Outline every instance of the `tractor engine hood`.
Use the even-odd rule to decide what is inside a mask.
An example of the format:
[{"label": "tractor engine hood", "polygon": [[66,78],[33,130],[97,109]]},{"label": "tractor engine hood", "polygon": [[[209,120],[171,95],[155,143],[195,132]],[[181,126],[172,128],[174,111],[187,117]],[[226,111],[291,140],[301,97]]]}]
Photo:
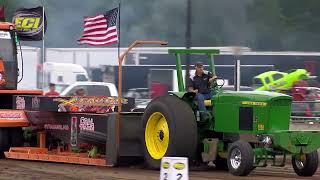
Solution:
[{"label": "tractor engine hood", "polygon": [[218,101],[224,100],[237,102],[242,101],[247,101],[260,102],[271,103],[272,101],[279,100],[283,100],[292,101],[292,100],[291,96],[290,96],[280,93],[265,91],[222,91],[218,96]]},{"label": "tractor engine hood", "polygon": [[[216,96],[215,103],[215,112],[217,121],[216,122],[215,130],[221,132],[227,132],[234,133],[238,132],[246,134],[248,133],[252,134],[259,134],[270,133],[281,130],[289,130],[289,125],[291,112],[291,108],[292,98],[289,96],[284,94],[272,92],[258,91],[223,91]],[[219,121],[219,119],[229,120],[227,126],[224,121]]]}]

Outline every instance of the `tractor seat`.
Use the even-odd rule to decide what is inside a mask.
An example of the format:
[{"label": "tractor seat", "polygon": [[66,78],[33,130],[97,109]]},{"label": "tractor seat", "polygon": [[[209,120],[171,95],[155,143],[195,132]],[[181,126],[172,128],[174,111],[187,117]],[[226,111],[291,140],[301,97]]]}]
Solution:
[{"label": "tractor seat", "polygon": [[205,100],[204,102],[205,106],[212,106],[212,101],[210,100]]}]

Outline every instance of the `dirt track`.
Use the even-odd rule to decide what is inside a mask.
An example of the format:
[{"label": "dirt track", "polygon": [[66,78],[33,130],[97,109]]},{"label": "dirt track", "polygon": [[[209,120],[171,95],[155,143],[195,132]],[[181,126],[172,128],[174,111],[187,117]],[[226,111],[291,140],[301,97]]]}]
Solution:
[{"label": "dirt track", "polygon": [[[19,161],[2,159],[0,162],[0,179],[22,179],[26,180],[31,179],[55,179],[66,179],[70,180],[75,179],[96,179],[113,180],[117,179],[124,180],[159,180],[159,171],[154,171],[144,170],[137,168],[112,168],[89,166],[75,165],[67,164],[47,163],[41,162]],[[292,168],[289,166],[285,168],[259,168],[252,173],[249,177],[234,177],[226,172],[213,170],[195,170],[190,172],[190,179],[201,180],[209,179],[214,180],[220,180],[224,179],[233,180],[255,180],[259,179],[268,180],[279,180],[292,179],[296,180],[301,179],[294,173]],[[320,180],[320,171],[313,177],[306,179]]]},{"label": "dirt track", "polygon": [[[137,167],[133,168],[111,168],[91,166],[76,165],[68,164],[27,161],[21,161],[4,159],[0,159],[0,179],[21,179],[25,180],[44,179],[48,180],[65,179],[71,180],[75,179],[79,180],[92,179],[96,179],[113,180],[117,179],[124,180],[159,180],[159,171],[144,170]],[[224,179],[233,180],[256,180],[260,179],[267,180],[284,180],[289,179],[298,180],[302,179],[295,174],[290,164],[284,168],[272,167],[262,168],[258,168],[251,173],[249,177],[236,177],[231,175],[227,172],[214,170],[215,169],[205,170],[194,170],[190,171],[190,180],[203,180],[207,179],[214,180],[220,180]],[[305,179],[320,180],[320,167],[317,173],[314,177]],[[296,129],[301,126],[294,127],[290,129]]]}]

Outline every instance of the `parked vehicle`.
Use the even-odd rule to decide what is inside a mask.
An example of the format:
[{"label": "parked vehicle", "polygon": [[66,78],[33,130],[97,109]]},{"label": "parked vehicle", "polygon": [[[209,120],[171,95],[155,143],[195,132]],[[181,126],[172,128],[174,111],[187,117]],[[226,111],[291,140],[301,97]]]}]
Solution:
[{"label": "parked vehicle", "polygon": [[[39,80],[41,83],[42,81],[42,75],[44,78],[44,87],[47,88],[50,82],[56,84],[57,90],[61,92],[70,84],[77,82],[88,81],[89,77],[87,71],[82,66],[77,64],[63,63],[59,63],[45,62],[43,65],[42,70],[38,72]],[[45,92],[48,89],[44,89]]]},{"label": "parked vehicle", "polygon": [[72,96],[76,95],[75,92],[80,89],[83,89],[85,92],[87,97],[88,96],[107,96],[107,97],[111,96],[116,97],[118,96],[118,92],[116,87],[115,85],[111,83],[99,82],[75,82],[67,87],[61,92],[61,96]]}]

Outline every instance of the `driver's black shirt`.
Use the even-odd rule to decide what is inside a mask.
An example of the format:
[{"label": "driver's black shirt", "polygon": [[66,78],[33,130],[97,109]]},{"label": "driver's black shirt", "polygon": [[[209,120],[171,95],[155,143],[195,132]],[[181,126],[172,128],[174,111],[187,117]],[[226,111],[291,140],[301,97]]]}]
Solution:
[{"label": "driver's black shirt", "polygon": [[212,78],[212,74],[209,72],[205,72],[207,73],[203,73],[202,76],[194,75],[190,76],[187,82],[187,87],[193,87],[193,88],[198,90],[198,93],[205,94],[210,93],[210,87],[209,89],[210,84],[209,83],[209,79]]}]

